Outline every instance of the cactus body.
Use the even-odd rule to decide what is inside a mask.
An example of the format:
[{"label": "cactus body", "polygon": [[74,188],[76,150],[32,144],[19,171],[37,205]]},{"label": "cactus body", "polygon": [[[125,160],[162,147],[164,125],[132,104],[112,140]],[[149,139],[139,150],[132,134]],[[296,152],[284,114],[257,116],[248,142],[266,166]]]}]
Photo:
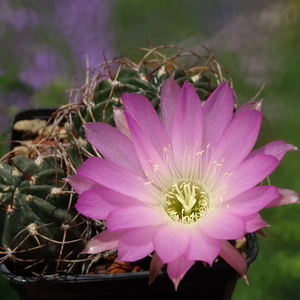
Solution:
[{"label": "cactus body", "polygon": [[160,113],[160,89],[164,81],[172,75],[177,82],[181,87],[186,80],[193,85],[201,100],[205,101],[218,85],[212,82],[206,75],[197,75],[192,77],[193,73],[192,74],[181,68],[176,68],[171,72],[165,71],[164,67],[158,68],[152,68],[143,65],[138,69],[134,69],[126,67],[122,68],[113,78],[100,81],[96,86],[90,98],[86,99],[83,103],[83,107],[80,108],[76,114],[72,116],[72,126],[73,134],[71,140],[76,136],[87,143],[82,144],[83,152],[79,149],[68,149],[69,154],[76,166],[76,169],[80,167],[81,163],[85,158],[85,150],[93,155],[96,155],[90,144],[86,142],[82,122],[104,122],[114,126],[113,113],[113,107],[122,107],[121,97],[123,93],[135,93],[140,94],[149,99],[156,110]]},{"label": "cactus body", "polygon": [[71,242],[80,239],[82,228],[76,218],[77,213],[74,208],[68,208],[74,203],[69,203],[70,194],[68,192],[69,187],[61,180],[66,174],[57,164],[53,157],[46,158],[40,161],[40,159],[32,160],[22,156],[16,156],[13,160],[12,166],[7,164],[2,164],[0,168],[0,198],[1,202],[0,221],[1,246],[5,249],[10,249],[14,257],[20,264],[29,265],[35,262],[42,263],[45,258],[55,260],[64,255],[77,245]]},{"label": "cactus body", "polygon": [[[17,264],[40,274],[53,274],[60,270],[65,272],[74,271],[72,263],[79,255],[89,237],[104,229],[105,223],[100,221],[90,220],[78,214],[73,206],[75,200],[69,186],[63,179],[70,175],[74,175],[84,160],[91,156],[102,156],[86,140],[82,123],[93,122],[104,122],[114,126],[113,107],[122,107],[121,96],[125,93],[138,93],[148,98],[160,115],[160,96],[162,83],[172,75],[181,87],[186,80],[194,86],[201,100],[205,101],[223,79],[220,67],[211,54],[205,61],[201,63],[202,58],[194,53],[181,48],[177,54],[168,58],[159,51],[165,47],[158,47],[150,50],[137,65],[126,58],[104,63],[99,73],[92,79],[87,78],[86,84],[79,89],[70,103],[60,107],[44,126],[43,135],[37,137],[37,143],[30,147],[26,141],[28,157],[22,156],[15,156],[12,164],[0,163],[0,233],[1,237],[0,246],[0,263],[8,259],[12,260]],[[197,63],[193,62],[186,67],[176,61],[182,57],[195,58]],[[81,271],[88,271],[89,266],[81,265]],[[105,69],[109,74],[104,74],[107,79],[101,80]],[[117,63],[117,72],[110,71]],[[63,135],[60,128],[65,123]]]},{"label": "cactus body", "polygon": [[[115,78],[104,80],[99,82],[94,91],[92,99],[88,102],[90,106],[90,110],[86,107],[78,111],[85,122],[103,122],[114,125],[114,122],[112,116],[113,106],[119,107],[123,106],[120,99],[123,93],[135,93],[140,94],[149,99],[156,110],[159,110],[160,100],[160,87],[166,79],[170,77],[169,73],[158,70],[153,73],[154,69],[142,67],[138,70],[135,70],[128,68],[121,69]],[[181,87],[186,80],[193,84],[201,100],[205,101],[214,90],[216,88],[216,84],[211,83],[209,78],[204,75],[198,77],[193,81],[183,69],[176,69],[174,72],[174,78]],[[84,132],[82,126],[82,119],[76,114],[73,120],[73,127],[81,138],[84,138]]]}]

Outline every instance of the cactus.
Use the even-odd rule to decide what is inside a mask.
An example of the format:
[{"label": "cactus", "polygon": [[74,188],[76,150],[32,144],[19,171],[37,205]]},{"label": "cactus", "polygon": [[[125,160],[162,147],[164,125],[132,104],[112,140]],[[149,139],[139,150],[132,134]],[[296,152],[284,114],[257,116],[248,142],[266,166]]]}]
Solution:
[{"label": "cactus", "polygon": [[125,67],[118,72],[113,78],[100,81],[97,85],[93,93],[93,97],[86,103],[84,108],[79,111],[73,118],[73,128],[76,130],[79,137],[84,139],[84,132],[81,125],[83,118],[85,122],[91,122],[95,121],[100,122],[105,122],[111,125],[114,125],[113,116],[113,106],[119,107],[122,106],[120,99],[123,93],[138,93],[148,98],[151,102],[155,109],[159,111],[160,99],[160,88],[163,82],[173,74],[176,81],[177,81],[181,87],[186,80],[193,84],[201,100],[205,101],[217,86],[216,84],[211,82],[211,79],[204,75],[197,75],[193,78],[183,69],[179,68],[175,69],[170,73],[164,70],[164,66],[162,66],[157,70],[142,65],[142,66],[137,69],[133,69]]},{"label": "cactus", "polygon": [[[158,50],[165,49],[169,49],[170,47],[158,47],[154,49],[143,49],[147,52],[143,59],[137,64],[126,58],[120,60],[116,60],[100,65],[99,68],[103,67],[96,76],[80,89],[76,97],[76,102],[63,107],[57,112],[59,116],[66,116],[71,124],[71,134],[68,141],[74,146],[67,149],[69,159],[78,169],[86,157],[97,155],[101,155],[86,141],[82,124],[89,122],[105,122],[114,126],[113,113],[113,107],[122,107],[121,97],[123,93],[137,93],[143,95],[149,99],[156,110],[160,113],[160,89],[164,81],[172,75],[181,87],[185,81],[189,81],[195,88],[201,100],[205,101],[218,85],[224,78],[219,65],[212,55],[206,58],[198,56],[192,52],[181,48],[171,47],[173,50],[182,50],[182,52],[169,57],[162,55]],[[195,60],[191,64],[186,67],[176,61],[183,57],[193,58]],[[105,70],[109,72],[110,78],[99,81]],[[117,71],[113,76],[110,69],[113,69],[115,64],[117,64]]]},{"label": "cactus", "polygon": [[[88,272],[89,265],[84,267],[80,262],[97,260],[97,256],[84,257],[79,255],[89,237],[103,229],[104,224],[98,221],[91,220],[77,213],[73,205],[77,197],[63,178],[76,173],[82,162],[90,156],[102,156],[85,139],[82,123],[90,122],[104,122],[114,125],[113,114],[113,106],[122,107],[121,95],[126,92],[133,92],[141,94],[148,98],[159,113],[160,109],[160,89],[163,82],[172,75],[181,87],[186,79],[193,84],[202,101],[206,99],[219,83],[224,80],[221,68],[212,55],[207,58],[201,57],[190,51],[180,48],[163,46],[152,49],[141,49],[147,52],[138,65],[126,58],[113,60],[99,66],[100,71],[91,79],[87,77],[87,83],[78,90],[71,90],[70,103],[60,107],[50,118],[31,146],[28,142],[22,143],[17,150],[13,150],[1,160],[0,169],[0,263],[8,260],[13,262],[17,267],[29,270],[35,274],[49,274],[79,272]],[[161,50],[174,50],[178,52],[173,55],[168,56],[163,55]],[[187,67],[178,61],[185,57],[189,62]],[[26,155],[15,155],[23,148],[27,148]],[[63,125],[68,134],[61,135],[59,128]],[[9,164],[6,160],[6,156],[14,156]],[[112,71],[117,64],[117,70],[112,76]],[[75,265],[81,266],[76,270]],[[106,78],[102,79],[106,71]]]},{"label": "cactus", "polygon": [[76,253],[76,248],[80,247],[78,241],[82,240],[82,234],[84,231],[84,225],[77,216],[77,212],[73,207],[73,203],[76,199],[70,196],[68,185],[60,181],[66,174],[58,165],[53,157],[48,157],[43,159],[39,157],[35,160],[29,159],[23,156],[15,156],[12,162],[12,166],[4,163],[0,167],[0,192],[2,208],[0,212],[1,243],[3,248],[7,250],[9,254],[19,264],[28,267],[32,265],[37,265],[36,269],[43,269],[45,262],[58,261],[52,265],[60,265],[65,257],[72,258],[72,252]]}]

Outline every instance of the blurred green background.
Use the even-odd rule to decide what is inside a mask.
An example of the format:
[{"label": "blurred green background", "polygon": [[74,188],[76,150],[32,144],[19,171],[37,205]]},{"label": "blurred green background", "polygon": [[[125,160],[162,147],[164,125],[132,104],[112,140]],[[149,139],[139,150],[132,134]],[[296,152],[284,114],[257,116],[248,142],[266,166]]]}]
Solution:
[{"label": "blurred green background", "polygon": [[[202,44],[210,49],[233,78],[235,91],[241,104],[253,97],[265,82],[265,87],[260,96],[264,98],[263,109],[265,119],[258,144],[264,144],[270,141],[281,139],[300,147],[300,31],[300,0],[255,0],[249,1],[223,0],[92,0],[86,1],[72,0],[0,0],[0,116],[1,140],[5,141],[7,118],[20,109],[35,106],[55,106],[67,101],[65,90],[83,81],[85,76],[85,53],[88,53],[91,68],[104,61],[104,54],[107,60],[123,54],[134,60],[131,48],[171,44],[188,48],[200,53],[205,53]],[[300,287],[300,233],[300,205],[272,208],[262,211],[262,216],[272,226],[264,230],[268,238],[259,238],[260,250],[257,260],[251,265],[248,275],[250,287],[240,280],[234,292],[233,300],[243,299],[286,300],[299,299]],[[279,187],[292,189],[300,193],[300,152],[287,153],[282,163],[271,177],[271,183]],[[1,275],[0,282],[0,299],[17,299],[17,295],[10,287],[7,281]],[[5,144],[0,144],[0,150],[3,155]]]}]

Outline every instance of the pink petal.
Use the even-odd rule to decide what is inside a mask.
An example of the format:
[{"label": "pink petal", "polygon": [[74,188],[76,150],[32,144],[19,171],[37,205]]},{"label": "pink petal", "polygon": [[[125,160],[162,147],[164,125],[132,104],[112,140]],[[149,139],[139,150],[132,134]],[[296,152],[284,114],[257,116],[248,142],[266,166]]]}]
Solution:
[{"label": "pink petal", "polygon": [[166,219],[160,211],[155,208],[144,206],[128,206],[130,207],[125,207],[117,209],[113,211],[108,215],[106,224],[110,231],[117,231],[144,226],[149,226],[162,224],[166,224]]},{"label": "pink petal", "polygon": [[175,260],[184,254],[189,244],[190,234],[190,228],[180,224],[169,224],[159,229],[155,234],[153,238],[153,242],[155,250],[161,259],[163,263],[168,263]]},{"label": "pink petal", "polygon": [[269,224],[264,221],[258,213],[255,213],[255,214],[248,216],[244,216],[243,218],[246,222],[246,232],[252,233],[250,232],[255,232],[261,228],[264,227],[269,227]]},{"label": "pink petal", "polygon": [[245,222],[242,217],[233,214],[221,213],[212,213],[207,215],[200,220],[198,224],[198,229],[203,233],[209,237],[217,239],[237,239],[242,238],[245,232]]},{"label": "pink petal", "polygon": [[129,206],[134,205],[139,205],[144,206],[145,204],[141,201],[138,200],[105,188],[98,189],[90,190],[85,192],[80,195],[77,202],[75,206],[78,211],[82,214],[90,218],[101,220],[105,220],[110,212],[117,208]]},{"label": "pink petal", "polygon": [[277,188],[273,186],[258,186],[252,188],[241,194],[227,201],[223,202],[226,213],[235,214],[243,216],[251,215],[261,210],[273,200],[278,198],[279,194]]},{"label": "pink petal", "polygon": [[109,160],[114,163],[139,175],[139,176],[143,176],[144,174],[139,163],[132,141],[115,128],[105,123],[94,123],[85,123],[85,133],[86,137],[91,144],[96,148],[105,159]]},{"label": "pink petal", "polygon": [[248,285],[248,280],[246,275],[247,271],[247,265],[246,261],[240,253],[227,241],[222,241],[222,248],[219,255],[231,266],[238,272]]},{"label": "pink petal", "polygon": [[118,248],[118,259],[121,261],[136,261],[145,257],[154,251],[154,247],[152,243],[152,238],[154,234],[162,225],[157,225],[155,226],[150,226],[135,228],[129,230],[123,234],[119,241]]},{"label": "pink petal", "polygon": [[213,262],[218,255],[221,249],[221,244],[220,240],[214,239],[209,237],[202,233],[198,230],[192,230],[189,244],[184,256],[187,260],[194,261],[204,261],[211,265],[213,264]]},{"label": "pink petal", "polygon": [[271,207],[284,205],[296,203],[300,203],[300,198],[298,194],[294,191],[293,190],[285,189],[278,188],[279,195],[280,196],[266,206],[267,207]]},{"label": "pink petal", "polygon": [[124,113],[124,109],[123,108],[115,107],[113,105],[113,116],[115,123],[116,127],[119,131],[130,139],[131,139],[131,137],[129,129],[126,118]]},{"label": "pink petal", "polygon": [[107,160],[95,157],[91,157],[86,160],[81,167],[77,171],[78,175],[80,175],[94,181],[99,184],[103,186],[125,195],[143,200],[143,201],[154,202],[152,194],[145,188],[144,180],[136,174],[129,171]]},{"label": "pink petal", "polygon": [[162,86],[161,91],[161,114],[162,122],[167,133],[168,133],[169,137],[171,137],[171,131],[174,118],[175,112],[180,96],[181,90],[179,86],[175,80],[171,77],[165,81]]},{"label": "pink petal", "polygon": [[238,165],[245,159],[252,149],[257,139],[259,132],[261,124],[262,114],[255,110],[249,110],[251,111],[246,111],[238,115],[231,123],[224,134],[216,148],[213,154],[213,160],[222,165],[222,169],[229,172]]},{"label": "pink petal", "polygon": [[288,151],[298,150],[297,147],[294,146],[283,141],[279,140],[280,141],[275,141],[271,142],[264,146],[255,150],[249,154],[248,158],[250,158],[258,154],[262,153],[267,155],[271,155],[275,157],[280,161]]},{"label": "pink petal", "polygon": [[102,187],[104,187],[103,186],[93,180],[83,176],[79,175],[76,175],[66,178],[67,181],[72,187],[75,191],[76,193],[80,194],[86,191],[93,189],[98,189]]},{"label": "pink petal", "polygon": [[189,269],[192,267],[195,261],[190,261],[186,260],[183,256],[178,257],[175,261],[168,263],[167,270],[167,272],[170,278],[173,281],[175,288],[176,291],[181,280]]},{"label": "pink petal", "polygon": [[169,144],[169,138],[157,113],[149,100],[145,97],[141,95],[135,94],[128,94],[126,93],[122,95],[122,99],[125,110],[136,122],[142,130],[148,137],[158,152],[163,150],[162,149]]},{"label": "pink petal", "polygon": [[258,111],[261,112],[262,107],[262,103],[263,99],[256,101],[250,101],[244,104],[234,113],[234,117],[235,117],[242,112],[253,109]]},{"label": "pink petal", "polygon": [[87,244],[85,248],[81,253],[88,253],[93,254],[98,253],[109,250],[114,249],[118,247],[118,241],[124,232],[108,232],[107,230],[98,234],[91,239]]},{"label": "pink petal", "polygon": [[226,181],[227,188],[226,192],[223,196],[223,199],[226,200],[230,199],[244,192],[253,187],[259,183],[274,171],[279,164],[279,160],[270,155],[259,154],[249,159],[248,159],[241,164],[233,171],[232,175],[227,177],[227,183]]},{"label": "pink petal", "polygon": [[156,174],[157,172],[164,177],[168,176],[168,173],[165,167],[165,164],[162,158],[163,150],[162,147],[158,153],[156,149],[149,138],[131,117],[125,112],[130,130],[133,142],[141,165],[145,173],[148,177],[148,181],[156,179]]},{"label": "pink petal", "polygon": [[181,92],[180,100],[179,100],[175,114],[174,119],[172,130],[172,149],[175,159],[178,163],[177,167],[181,168],[184,163],[183,158],[186,158],[201,150],[202,150],[203,123],[202,110],[202,105],[198,95],[192,85],[185,82],[185,83]]},{"label": "pink petal", "polygon": [[203,106],[204,130],[203,142],[203,146],[206,147],[206,145],[210,144],[211,148],[215,148],[216,145],[226,130],[232,119],[234,107],[234,98],[232,89],[228,85],[226,81],[220,84],[205,102]]}]

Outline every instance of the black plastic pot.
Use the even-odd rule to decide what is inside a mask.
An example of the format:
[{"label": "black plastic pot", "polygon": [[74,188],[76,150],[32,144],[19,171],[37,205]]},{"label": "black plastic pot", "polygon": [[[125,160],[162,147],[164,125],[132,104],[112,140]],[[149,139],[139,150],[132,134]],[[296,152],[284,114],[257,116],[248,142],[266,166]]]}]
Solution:
[{"label": "black plastic pot", "polygon": [[[128,273],[112,274],[72,275],[61,276],[37,277],[26,277],[17,275],[10,271],[5,264],[1,264],[1,270],[12,286],[20,294],[20,300],[35,300],[39,299],[48,300],[64,300],[68,299],[77,300],[90,299],[88,300],[111,299],[118,299],[126,296],[130,299],[187,299],[192,296],[193,299],[210,300],[230,300],[237,280],[239,276],[235,270],[226,263],[218,263],[210,267],[205,267],[198,261],[187,273],[180,283],[176,292],[172,283],[165,271],[161,271],[153,283],[148,287],[149,272],[145,271]],[[248,265],[254,261],[258,252],[258,246],[257,239],[255,234],[248,234],[247,239],[248,256],[247,261]]]},{"label": "black plastic pot", "polygon": [[14,130],[13,127],[14,124],[19,121],[24,120],[42,119],[47,121],[56,110],[57,108],[50,107],[48,108],[34,108],[23,110],[14,115],[10,121],[8,134],[7,135],[7,141],[10,141],[10,143],[7,143],[7,149],[6,147],[7,152],[8,152],[18,145],[18,141],[22,141],[23,139],[23,133],[19,131]]},{"label": "black plastic pot", "polygon": [[[11,285],[20,295],[20,300],[71,300],[118,299],[127,297],[130,299],[162,299],[166,300],[171,299],[189,299],[189,298],[205,300],[229,300],[233,293],[234,288],[239,277],[236,271],[225,262],[220,262],[215,264],[211,267],[204,267],[201,262],[196,262],[194,266],[189,270],[180,283],[177,291],[174,290],[174,286],[165,271],[161,271],[153,283],[148,287],[149,271],[144,271],[127,273],[111,274],[74,275],[38,277],[30,276],[22,276],[14,272],[13,264],[2,264],[0,267],[3,274],[9,281]],[[51,108],[30,110],[22,112],[14,117],[13,123],[23,119],[32,119],[36,118],[47,119],[55,110]],[[248,266],[254,261],[258,253],[258,246],[256,234],[252,233],[247,235],[247,262]],[[8,140],[21,140],[22,136],[18,132],[12,131]],[[11,144],[8,150],[12,149],[13,143]]]}]

